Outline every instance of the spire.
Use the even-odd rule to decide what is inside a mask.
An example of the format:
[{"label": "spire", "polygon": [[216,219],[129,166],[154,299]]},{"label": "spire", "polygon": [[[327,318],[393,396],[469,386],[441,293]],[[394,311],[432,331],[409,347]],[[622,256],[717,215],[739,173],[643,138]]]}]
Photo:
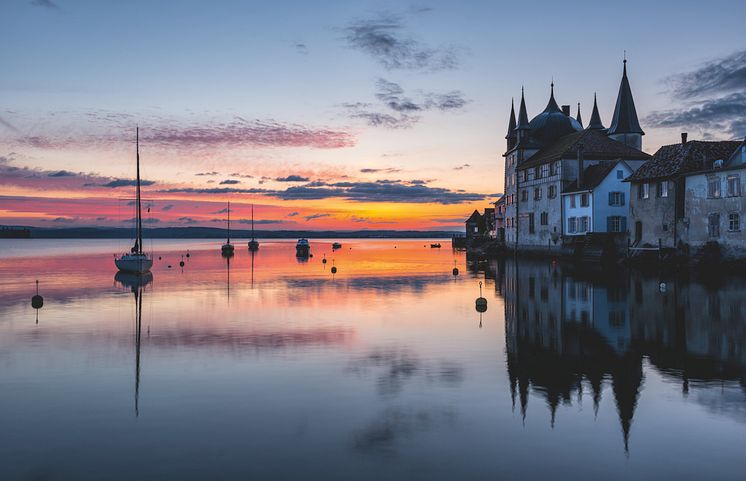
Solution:
[{"label": "spire", "polygon": [[606,129],[602,123],[598,109],[597,102],[596,93],[594,93],[594,103],[589,125],[588,125],[587,129],[592,130],[604,130]]},{"label": "spire", "polygon": [[511,109],[510,113],[509,124],[507,134],[505,138],[508,139],[515,138],[516,136],[515,130],[516,126],[516,120],[514,108],[514,101],[512,98],[511,103]]},{"label": "spire", "polygon": [[639,123],[627,75],[627,60],[625,55],[623,62],[623,74],[620,85],[615,108],[611,124],[608,131],[609,135],[622,134],[634,134],[645,135]]},{"label": "spire", "polygon": [[518,130],[527,129],[529,128],[528,124],[529,124],[527,112],[525,102],[524,90],[522,86],[521,102],[519,110],[519,114],[518,121],[516,128]]},{"label": "spire", "polygon": [[583,125],[580,108],[580,104],[578,101],[577,108],[577,115],[576,119],[581,126],[582,127]]},{"label": "spire", "polygon": [[561,112],[561,110],[556,101],[554,95],[554,84],[553,79],[550,85],[550,98],[546,108],[545,108],[544,112]]}]

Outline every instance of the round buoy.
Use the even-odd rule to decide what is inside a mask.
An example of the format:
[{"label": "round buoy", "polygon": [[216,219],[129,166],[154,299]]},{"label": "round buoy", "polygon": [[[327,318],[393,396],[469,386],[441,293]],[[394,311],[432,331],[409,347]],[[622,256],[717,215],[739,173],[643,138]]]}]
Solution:
[{"label": "round buoy", "polygon": [[337,270],[337,267],[335,266],[334,265],[331,269],[331,273],[334,274],[336,274]]},{"label": "round buoy", "polygon": [[181,261],[180,261],[179,265],[181,266],[179,267],[184,267],[185,263],[183,260]]},{"label": "round buoy", "polygon": [[452,271],[452,273],[455,277],[456,276],[459,274],[459,269],[456,267],[454,267]]},{"label": "round buoy", "polygon": [[162,260],[162,257],[160,256],[159,255],[158,260]]},{"label": "round buoy", "polygon": [[169,269],[173,267],[170,265],[168,265],[167,268],[169,268]]},{"label": "round buoy", "polygon": [[38,285],[39,281],[37,279],[36,281],[36,293],[37,294],[32,297],[31,304],[34,309],[40,309],[43,305],[43,298],[38,292]]},{"label": "round buoy", "polygon": [[190,258],[190,255],[189,250],[186,254],[186,257],[189,258]]},{"label": "round buoy", "polygon": [[325,253],[324,256],[322,260],[322,263],[325,264],[327,263],[327,259],[325,257]]},{"label": "round buoy", "polygon": [[487,309],[487,302],[486,298],[482,297],[482,282],[479,283],[480,291],[480,297],[476,299],[475,303],[476,309],[477,311],[481,313],[486,311]]}]

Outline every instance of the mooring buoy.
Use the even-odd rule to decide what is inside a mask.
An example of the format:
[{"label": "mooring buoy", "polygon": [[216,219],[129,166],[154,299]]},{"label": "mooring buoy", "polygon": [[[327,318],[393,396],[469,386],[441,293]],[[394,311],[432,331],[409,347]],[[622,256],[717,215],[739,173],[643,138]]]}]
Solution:
[{"label": "mooring buoy", "polygon": [[482,282],[479,282],[480,293],[480,297],[476,299],[475,304],[476,310],[481,313],[486,311],[487,309],[487,302],[486,298],[482,297]]},{"label": "mooring buoy", "polygon": [[39,282],[40,281],[36,280],[36,294],[32,297],[31,304],[34,309],[40,309],[43,305],[43,298],[40,294],[39,296],[39,292],[38,285],[39,287]]},{"label": "mooring buoy", "polygon": [[456,266],[456,262],[458,262],[454,260],[454,268],[452,269],[452,273],[455,277],[456,276],[459,274],[459,270]]}]

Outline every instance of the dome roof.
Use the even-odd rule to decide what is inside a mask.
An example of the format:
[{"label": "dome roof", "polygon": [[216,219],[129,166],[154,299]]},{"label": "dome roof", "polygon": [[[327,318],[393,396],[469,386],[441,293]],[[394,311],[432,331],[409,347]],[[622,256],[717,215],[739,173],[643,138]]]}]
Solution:
[{"label": "dome roof", "polygon": [[551,143],[563,136],[572,133],[582,131],[583,127],[578,121],[570,116],[564,114],[554,99],[553,84],[550,99],[548,104],[544,111],[536,116],[528,123],[531,130],[531,136],[536,140],[546,145]]}]

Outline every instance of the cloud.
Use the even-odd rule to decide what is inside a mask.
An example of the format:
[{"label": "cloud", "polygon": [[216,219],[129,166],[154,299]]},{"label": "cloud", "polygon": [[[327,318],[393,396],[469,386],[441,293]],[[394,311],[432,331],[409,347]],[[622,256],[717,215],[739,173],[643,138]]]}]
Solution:
[{"label": "cloud", "polygon": [[725,57],[708,62],[692,71],[672,76],[667,79],[673,86],[673,94],[679,98],[690,98],[746,90],[746,50]]},{"label": "cloud", "polygon": [[746,134],[746,93],[738,92],[717,98],[706,100],[687,108],[653,112],[645,118],[645,122],[655,127],[671,128],[694,129],[707,133],[721,134],[726,133],[735,138],[743,138]]},{"label": "cloud", "polygon": [[239,184],[240,182],[239,180],[231,179],[227,179],[222,181],[218,184],[223,185],[232,185]]},{"label": "cloud", "polygon": [[[270,219],[257,219],[259,220],[254,220],[254,224],[259,225],[264,225],[277,224],[285,222],[284,220]],[[247,224],[249,225],[253,222],[249,219],[240,219],[236,221],[236,222],[240,224]]]},{"label": "cloud", "polygon": [[311,188],[303,186],[294,187],[278,192],[274,195],[284,200],[299,200],[320,199],[336,197],[342,198],[357,202],[424,203],[433,203],[446,205],[483,200],[486,196],[482,194],[465,192],[457,192],[445,188],[429,187],[425,185],[411,185],[402,183],[398,181],[379,181],[375,182],[339,182],[323,188]]},{"label": "cloud", "polygon": [[242,193],[253,194],[257,194],[272,193],[273,191],[257,188],[232,188],[228,187],[216,188],[203,188],[182,187],[178,188],[173,188],[160,190],[159,193],[185,193],[208,194]]},{"label": "cloud", "polygon": [[429,181],[427,180],[416,179],[408,181],[409,184],[416,185],[423,185],[428,183]]},{"label": "cloud", "polygon": [[294,217],[299,215],[299,212],[295,211],[297,212],[292,212],[287,214],[287,217]]},{"label": "cloud", "polygon": [[395,168],[364,168],[359,170],[362,173],[377,173],[381,172],[388,173],[396,173],[401,172],[401,169]]},{"label": "cloud", "polygon": [[388,107],[393,110],[399,112],[409,112],[422,110],[423,108],[410,99],[404,96],[404,90],[399,84],[380,78],[376,82],[377,90],[375,96]]},{"label": "cloud", "polygon": [[168,204],[168,205],[163,206],[161,210],[165,211],[169,211],[174,208],[174,205],[172,204]]},{"label": "cloud", "polygon": [[214,176],[219,175],[219,172],[215,171],[212,171],[208,172],[204,172],[196,173],[195,176]]},{"label": "cloud", "polygon": [[212,213],[215,214],[223,214],[228,212],[228,208],[227,207]]},{"label": "cloud", "polygon": [[243,174],[236,172],[230,174],[231,177],[248,178],[250,179],[255,177],[254,176],[247,174]]},{"label": "cloud", "polygon": [[300,176],[298,175],[289,175],[285,177],[278,177],[273,180],[275,180],[279,182],[305,182],[309,181],[309,178]]},{"label": "cloud", "polygon": [[[142,221],[143,224],[156,224],[162,222],[157,218],[149,217],[147,218],[143,218]],[[132,223],[136,222],[136,218],[129,218],[131,219],[126,219],[120,222],[125,223]]]},{"label": "cloud", "polygon": [[384,127],[392,129],[409,128],[418,122],[420,118],[418,116],[414,116],[403,114],[396,116],[384,113],[370,111],[364,110],[358,106],[351,108],[350,110],[349,117],[355,119],[360,119],[365,121],[367,125],[374,127]]},{"label": "cloud", "polygon": [[319,213],[307,216],[303,217],[307,221],[309,221],[321,218],[330,217],[331,215],[332,214],[324,213]]},{"label": "cloud", "polygon": [[53,219],[52,218],[52,222],[59,223],[66,223],[64,224],[74,223],[77,219],[78,218],[58,217]]},{"label": "cloud", "polygon": [[463,169],[471,167],[471,165],[467,163],[466,163],[459,166],[453,168],[453,170],[463,170]]},{"label": "cloud", "polygon": [[76,174],[72,172],[64,170],[61,170],[56,172],[52,172],[48,174],[48,177],[71,177],[76,176]]},{"label": "cloud", "polygon": [[296,42],[294,45],[296,52],[302,55],[308,55],[309,51],[307,45],[304,43],[300,42]]},{"label": "cloud", "polygon": [[404,22],[399,18],[390,14],[353,22],[343,29],[344,39],[350,47],[365,53],[373,58],[387,69],[392,70],[396,69],[429,71],[448,70],[457,68],[459,63],[456,47],[450,46],[430,47],[406,34]]},{"label": "cloud", "polygon": [[[116,179],[102,185],[105,187],[114,188],[128,186],[136,186],[136,179]],[[141,186],[147,186],[155,184],[155,181],[145,180],[141,180]]]},{"label": "cloud", "polygon": [[53,9],[55,9],[59,8],[57,5],[50,0],[30,0],[30,4],[35,6]]},{"label": "cloud", "polygon": [[18,129],[13,125],[9,122],[1,117],[0,118],[0,125],[1,125],[14,132],[18,132]]},{"label": "cloud", "polygon": [[197,220],[191,217],[179,217],[178,220],[184,223],[192,224],[198,222]]},{"label": "cloud", "polygon": [[689,129],[700,131],[705,138],[722,138],[724,133],[736,138],[746,137],[746,60],[746,50],[730,55],[710,61],[691,71],[668,77],[667,81],[672,87],[671,92],[678,108],[651,112],[643,121],[655,127]]}]

